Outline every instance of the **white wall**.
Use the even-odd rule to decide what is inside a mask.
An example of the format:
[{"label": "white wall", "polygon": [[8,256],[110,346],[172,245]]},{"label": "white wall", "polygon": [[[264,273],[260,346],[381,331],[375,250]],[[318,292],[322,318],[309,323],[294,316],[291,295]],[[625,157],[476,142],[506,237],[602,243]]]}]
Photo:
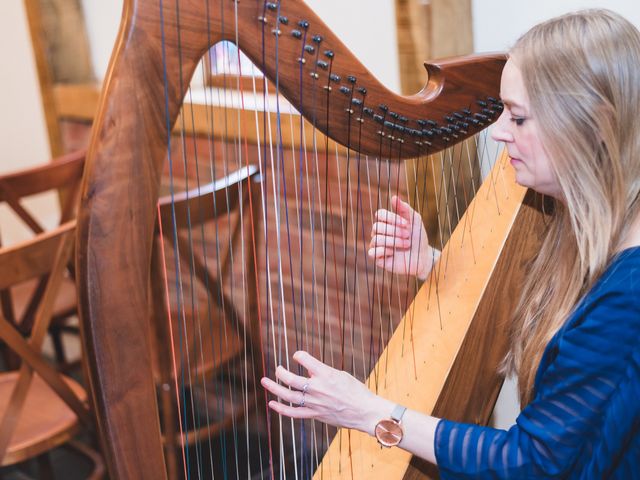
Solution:
[{"label": "white wall", "polygon": [[389,0],[305,0],[313,9],[363,63],[384,85],[393,90],[399,92],[400,88],[394,2]]},{"label": "white wall", "polygon": [[561,14],[580,9],[589,8],[607,8],[622,14],[640,28],[640,2],[636,0],[542,0],[531,1],[525,0],[473,0],[472,5],[475,50],[479,52],[500,51],[506,51],[514,44],[518,37],[532,26],[539,22]]},{"label": "white wall", "polygon": [[113,46],[118,30],[122,10],[123,0],[117,0],[101,1],[95,0],[82,0],[82,4],[86,22],[91,54],[96,78],[100,79],[104,78],[107,68]]},{"label": "white wall", "polygon": [[[380,80],[391,89],[399,91],[398,57],[396,43],[394,4],[389,0],[306,0],[309,5]],[[92,0],[83,0],[83,3],[95,72],[98,78],[103,78],[107,68],[113,43],[117,32],[122,6],[122,0],[115,0],[107,2]],[[368,32],[363,36],[361,26],[368,25]],[[354,17],[358,19],[357,24],[353,22]]]},{"label": "white wall", "polygon": [[0,71],[0,109],[2,113],[0,120],[0,171],[4,172],[21,166],[30,165],[45,161],[49,155],[49,148],[34,58],[32,52],[27,22],[22,0],[1,0],[0,5],[0,57],[4,63]]},{"label": "white wall", "polygon": [[[0,5],[0,57],[4,63],[0,71],[0,173],[11,171],[48,162],[50,157],[50,150],[36,70],[27,23],[22,0],[1,0]],[[14,216],[4,204],[0,209],[0,224],[3,244],[7,245],[30,236],[25,225]],[[53,226],[57,221],[59,208],[55,194],[46,194],[26,204],[28,208],[39,213],[39,217],[47,227]]]}]

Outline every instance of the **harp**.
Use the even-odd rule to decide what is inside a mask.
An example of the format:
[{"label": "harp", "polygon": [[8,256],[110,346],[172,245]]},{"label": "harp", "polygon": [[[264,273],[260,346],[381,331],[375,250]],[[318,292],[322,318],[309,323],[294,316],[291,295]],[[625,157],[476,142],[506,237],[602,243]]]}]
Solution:
[{"label": "harp", "polygon": [[[114,478],[166,478],[162,435],[152,371],[147,316],[150,301],[149,276],[160,182],[176,119],[191,115],[179,112],[199,60],[212,45],[222,40],[232,40],[264,73],[273,86],[308,122],[306,129],[327,136],[304,145],[304,134],[293,151],[314,150],[324,143],[324,160],[339,144],[347,147],[333,163],[350,162],[353,171],[343,169],[343,175],[356,177],[362,161],[379,161],[376,177],[387,194],[398,191],[394,185],[405,182],[400,160],[410,158],[424,159],[481,131],[499,115],[498,89],[504,57],[498,54],[427,64],[428,81],[423,91],[413,96],[397,96],[383,87],[301,0],[287,0],[277,3],[254,0],[131,0],[125,2],[122,23],[105,83],[87,157],[82,207],[78,223],[77,277],[94,402],[107,462]],[[486,423],[501,384],[495,369],[505,350],[506,323],[514,304],[514,295],[502,296],[502,285],[517,285],[525,271],[526,255],[535,248],[540,218],[532,195],[515,185],[503,158],[497,162],[454,231],[432,276],[421,288],[379,272],[367,302],[381,306],[370,317],[393,317],[392,301],[407,311],[390,340],[382,338],[390,327],[376,326],[377,336],[363,363],[372,389],[407,406],[452,419]],[[342,430],[309,453],[307,460],[295,461],[283,478],[384,478],[418,478],[429,474],[429,467],[399,450],[381,451],[372,439]],[[337,317],[348,316],[356,302],[347,303],[347,291],[365,298],[365,287],[325,266],[321,287],[331,278],[338,278],[338,296],[323,300],[321,310],[327,311],[334,302]],[[288,168],[280,144],[272,149],[265,147],[259,165],[266,164],[266,151],[274,152],[268,188],[283,189]],[[360,190],[356,187],[342,199],[351,208],[351,220],[337,221],[342,225],[355,225],[350,235],[363,241],[365,211],[357,200]],[[357,336],[356,327],[341,324],[336,332],[339,354],[335,367],[352,369],[356,355],[343,352]],[[327,200],[332,197],[337,210],[341,191],[323,184],[321,214],[309,214],[327,234],[333,216]],[[257,199],[265,233],[280,217],[266,215],[269,195],[265,188]],[[308,431],[325,427],[309,425],[291,428],[301,451]],[[286,462],[270,452],[268,476]],[[366,263],[361,246],[352,251],[361,264]],[[284,362],[273,347],[268,363]],[[269,128],[268,116],[254,130],[265,133]],[[303,280],[288,290],[291,296],[305,288]],[[279,259],[275,267],[289,271],[298,270]],[[350,252],[339,246],[345,271]],[[317,183],[329,166],[313,170]],[[330,250],[328,240],[317,244],[317,250]],[[297,256],[306,257],[297,238]],[[272,128],[282,137],[282,124]],[[272,287],[266,281],[261,295]],[[291,238],[281,233],[283,245]],[[273,429],[283,421],[271,420]],[[275,325],[267,334],[275,338]]]}]

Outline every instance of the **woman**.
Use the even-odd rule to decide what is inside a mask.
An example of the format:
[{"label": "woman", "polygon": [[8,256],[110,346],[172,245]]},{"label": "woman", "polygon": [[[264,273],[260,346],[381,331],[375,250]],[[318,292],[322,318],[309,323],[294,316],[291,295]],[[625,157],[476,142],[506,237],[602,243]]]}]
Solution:
[{"label": "woman", "polygon": [[[505,108],[494,129],[493,138],[506,144],[518,183],[554,198],[555,208],[548,232],[530,273],[513,320],[511,349],[504,366],[518,375],[522,411],[513,427],[506,431],[446,421],[403,409],[376,395],[351,376],[328,367],[302,351],[293,356],[308,371],[308,379],[279,367],[275,375],[287,388],[265,378],[262,384],[285,403],[270,401],[271,409],[294,418],[309,418],[374,434],[376,424],[391,413],[402,416],[404,429],[398,446],[438,465],[442,478],[535,478],[551,476],[573,478],[631,478],[640,476],[640,134],[637,116],[640,103],[640,34],[628,21],[610,11],[594,10],[562,16],[538,25],[518,40],[504,69],[500,88]],[[371,251],[378,265],[400,273],[427,274],[435,256],[409,206],[394,198],[394,212],[378,211]],[[420,248],[422,261],[410,265],[399,260],[416,257]]]}]

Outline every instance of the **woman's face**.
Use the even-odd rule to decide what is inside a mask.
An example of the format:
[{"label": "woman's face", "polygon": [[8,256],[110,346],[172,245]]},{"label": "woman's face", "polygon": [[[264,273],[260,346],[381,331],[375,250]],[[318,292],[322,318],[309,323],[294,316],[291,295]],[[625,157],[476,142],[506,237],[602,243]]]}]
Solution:
[{"label": "woman's face", "polygon": [[512,60],[508,60],[503,70],[501,82],[501,97],[505,108],[495,125],[492,132],[492,138],[497,141],[504,142],[510,157],[510,162],[515,170],[517,183],[541,193],[561,199],[562,195],[560,187],[551,168],[551,164],[539,136],[539,127],[536,119],[530,115],[530,104],[528,95],[525,89],[521,71]]}]

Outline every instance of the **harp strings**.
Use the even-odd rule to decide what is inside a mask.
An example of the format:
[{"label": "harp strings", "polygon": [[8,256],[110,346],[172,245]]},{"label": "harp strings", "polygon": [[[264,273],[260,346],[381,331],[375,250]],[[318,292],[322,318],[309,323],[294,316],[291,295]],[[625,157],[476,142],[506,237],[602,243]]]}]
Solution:
[{"label": "harp strings", "polygon": [[[163,86],[165,103],[164,107],[167,132],[171,132],[171,125],[169,109],[169,101],[167,71],[167,58],[165,37],[164,1],[160,0],[159,4],[160,12],[160,24],[162,39],[161,45],[162,49]],[[172,364],[174,374],[176,405],[181,405],[179,384],[184,384],[183,379],[178,380],[178,368],[176,364],[175,339],[174,333],[180,336],[181,332],[174,332],[171,309],[168,275],[165,275],[164,281],[166,292],[167,309],[169,322],[169,337],[171,342]],[[169,186],[172,202],[172,226],[173,244],[177,249],[177,227],[173,203],[175,190],[174,186],[172,144],[172,137],[170,133],[167,137],[167,159],[170,171]],[[174,268],[176,273],[174,290],[179,312],[181,297],[180,293],[179,266],[178,255],[174,256],[175,263]],[[166,271],[167,264],[164,247],[164,238],[160,218],[160,209],[158,205],[158,217],[160,233],[160,243],[163,271]],[[186,415],[183,419],[183,411],[178,408],[179,428],[181,438],[184,433],[183,427],[186,423]],[[182,459],[186,477],[188,467],[187,457],[183,448]],[[177,342],[180,347],[179,358],[182,359],[182,341]],[[182,361],[180,367],[183,374]]]},{"label": "harp strings", "polygon": [[[185,434],[185,442],[182,456],[184,466],[185,478],[190,472],[190,444],[188,436],[190,427],[200,427],[202,422],[199,416],[200,411],[195,408],[193,394],[186,398],[187,386],[197,386],[198,379],[189,378],[185,379],[185,370],[188,377],[190,377],[193,369],[191,362],[192,355],[189,350],[192,346],[188,339],[187,331],[189,327],[187,324],[184,306],[189,303],[185,298],[185,289],[181,272],[181,260],[180,243],[177,237],[178,233],[175,223],[175,210],[172,209],[173,223],[173,243],[175,250],[175,269],[176,275],[175,298],[178,306],[177,310],[182,314],[180,327],[177,332],[181,337],[178,343],[180,347],[180,354],[173,353],[174,363],[174,374],[176,381],[180,376],[180,388],[176,384],[177,405],[182,405],[182,409],[178,409],[178,415],[180,419],[180,432]],[[187,259],[189,267],[188,290],[191,295],[191,310],[192,318],[199,318],[198,305],[195,298],[195,290],[193,273],[194,269],[193,247],[194,239],[192,232],[190,214],[189,209],[187,213],[189,226],[187,230],[189,248],[187,249],[192,257]],[[180,141],[184,169],[183,174],[184,188],[188,193],[189,187],[190,172],[186,154],[185,117],[184,112],[181,116]],[[220,251],[218,247],[221,243],[227,243],[229,247],[228,259],[233,266],[234,262],[233,242],[230,237],[225,241],[221,242],[216,222],[215,227],[215,244],[216,252],[215,259],[217,271],[220,277],[223,269],[220,262]],[[175,191],[174,178],[174,168],[172,162],[171,138],[168,146],[170,189],[172,197]],[[203,362],[202,354],[203,350],[203,334],[198,325],[196,330],[197,343],[193,346],[200,351],[194,355]],[[201,183],[200,176],[199,158],[197,144],[194,139],[194,154],[196,182],[198,191]],[[202,471],[204,460],[200,445],[195,449],[197,468],[198,473]],[[213,341],[217,338],[221,344],[225,338],[228,332],[224,331],[213,332],[207,340]],[[204,232],[201,226],[202,236],[201,240],[204,265],[206,270],[208,257],[206,249],[206,243],[204,239]],[[211,171],[211,180],[216,179],[216,161],[213,157],[210,163]],[[248,392],[243,384],[244,409],[246,410]],[[208,410],[204,409],[205,417],[204,422],[207,426],[211,423]],[[209,444],[209,462],[212,469],[214,461],[213,453]],[[186,419],[188,415],[187,409],[190,405],[191,417],[194,425],[189,425]],[[209,136],[209,146],[213,144],[210,139],[214,137],[213,126],[209,120],[211,128]],[[214,391],[214,395],[219,398],[224,398],[226,392]],[[177,355],[180,360],[180,374],[175,366],[175,359]],[[204,371],[201,371],[201,386],[205,387]],[[234,297],[234,283],[232,275],[231,284],[231,297]],[[243,223],[242,203],[240,200],[240,223]],[[201,389],[205,396],[205,404],[208,404],[206,387]],[[234,445],[233,452],[238,452],[236,438],[234,434]],[[246,271],[243,270],[242,275],[243,286],[246,281]],[[170,318],[169,328],[173,337],[173,323]],[[207,295],[208,308],[211,308],[212,299]],[[225,309],[224,298],[220,298],[218,302]],[[238,470],[238,457],[235,453],[236,472]],[[227,468],[223,466],[224,477],[227,477]],[[227,173],[227,162],[223,162],[225,173]],[[191,93],[189,89],[188,98],[192,105]],[[233,389],[229,390],[234,404]],[[241,155],[237,155],[238,163],[242,161]],[[222,351],[223,346],[219,345],[218,352]],[[243,193],[241,189],[238,196],[243,197]],[[223,439],[223,450],[226,450]],[[214,156],[213,148],[210,153]],[[193,393],[192,387],[188,392]],[[178,396],[182,392],[182,399]],[[185,369],[184,358],[187,364]],[[227,150],[223,148],[223,154]],[[240,243],[244,243],[243,237]],[[225,462],[224,456],[221,462]],[[196,374],[199,369],[195,368]],[[193,104],[191,110],[193,115]],[[224,414],[224,403],[222,409]],[[178,3],[175,8],[179,8]],[[171,308],[167,308],[170,313]],[[232,422],[236,419],[232,417]],[[163,260],[165,255],[163,251]],[[246,330],[244,334],[246,339]],[[234,424],[234,433],[236,428]]]},{"label": "harp strings", "polygon": [[[182,416],[185,419],[191,416],[192,422],[190,426],[186,421],[182,428],[185,436],[186,452],[182,455],[186,460],[185,468],[188,472],[192,470],[190,466],[191,458],[189,448],[191,431],[195,431],[204,424],[210,425],[209,411],[197,408],[193,390],[187,390],[187,386],[202,386],[201,390],[206,405],[208,398],[208,393],[205,387],[206,379],[202,370],[198,369],[198,364],[203,362],[203,345],[208,339],[203,337],[203,333],[199,327],[190,335],[190,323],[187,317],[189,313],[192,320],[200,324],[200,319],[211,314],[211,300],[207,299],[206,313],[202,312],[197,297],[195,273],[195,255],[194,248],[198,232],[192,224],[192,219],[197,226],[202,219],[193,217],[188,203],[187,206],[187,251],[181,254],[180,243],[175,243],[176,263],[176,279],[180,286],[176,290],[177,296],[185,297],[185,279],[188,299],[177,299],[178,305],[185,305],[182,309],[178,307],[180,314],[180,349],[185,351],[183,357],[186,361],[186,368],[183,361],[181,370]],[[184,174],[184,188],[188,193],[191,188],[191,178],[193,168],[195,186],[199,194],[200,188],[199,154],[195,138],[190,138],[185,134],[187,122],[194,124],[192,107],[190,117],[184,112],[180,117],[180,150]],[[175,3],[176,8],[179,68],[179,91],[183,91],[185,81],[182,65],[182,57],[179,3]],[[203,451],[202,445],[198,444],[193,449],[197,471],[203,470],[207,454],[210,464],[213,460],[213,453],[209,447],[208,452]],[[190,165],[187,154],[189,140],[192,142],[194,165]],[[204,233],[202,230],[201,237],[204,264],[207,268],[206,245],[203,241]],[[188,268],[188,277],[184,279],[181,272],[183,260]],[[187,90],[187,102],[193,107],[190,85]],[[174,231],[174,236],[177,237],[178,233]],[[221,334],[220,339],[226,338]],[[189,337],[196,337],[192,341]],[[188,304],[190,311],[186,310]],[[223,311],[225,306],[223,301]]]},{"label": "harp strings", "polygon": [[[417,206],[429,201],[420,194],[431,180],[437,198],[424,208],[428,212],[435,210],[441,240],[450,235],[470,197],[477,191],[473,171],[484,169],[483,158],[478,162],[469,145],[428,158],[427,153],[418,161],[438,163],[440,175],[418,177],[418,168],[412,163],[414,187],[407,186],[408,173],[394,161],[396,144],[381,137],[379,158],[363,157],[358,151],[361,125],[347,115],[350,143],[344,150],[316,131],[314,118],[307,124],[290,105],[281,105],[278,76],[258,92],[255,76],[250,93],[241,88],[242,65],[236,73],[228,73],[234,53],[225,51],[222,89],[204,92],[207,115],[206,160],[200,164],[203,146],[184,132],[195,131],[192,91],[188,89],[187,108],[180,117],[178,145],[168,144],[170,194],[214,181],[250,163],[257,163],[261,174],[259,198],[241,188],[238,192],[239,221],[242,226],[247,215],[261,216],[263,244],[253,272],[246,269],[245,245],[261,248],[255,230],[248,237],[241,228],[237,244],[230,230],[213,223],[213,239],[206,239],[204,226],[192,227],[189,210],[185,244],[180,242],[174,217],[172,233],[175,277],[173,300],[180,314],[179,323],[169,319],[169,327],[178,348],[173,354],[180,431],[189,440],[190,430],[214,423],[210,410],[198,411],[194,390],[202,388],[205,405],[214,402],[224,414],[227,405],[219,399],[230,395],[232,405],[240,403],[244,412],[241,421],[232,416],[231,436],[218,434],[222,451],[232,454],[219,456],[209,442],[207,452],[200,442],[183,444],[182,464],[186,479],[222,462],[222,475],[240,477],[240,462],[249,473],[253,469],[249,459],[241,460],[239,452],[244,449],[249,457],[258,449],[260,475],[278,472],[282,478],[310,478],[335,431],[329,427],[278,418],[274,426],[265,405],[249,406],[258,403],[260,386],[249,379],[272,373],[278,363],[290,367],[291,349],[307,349],[338,368],[344,368],[364,381],[373,369],[377,359],[419,286],[416,280],[399,278],[373,266],[366,255],[371,218],[378,208],[390,208],[390,199],[395,194]],[[229,272],[229,298],[239,300],[241,316],[259,315],[260,343],[265,347],[264,358],[258,359],[263,371],[254,372],[256,351],[245,349],[241,376],[234,376],[229,366],[226,373],[232,384],[230,389],[221,382],[208,391],[209,378],[192,361],[204,362],[207,341],[214,354],[221,354],[230,333],[222,328],[215,332],[202,328],[214,307],[232,310],[221,290],[214,296],[205,284],[207,313],[201,311],[195,271],[198,260],[216,273],[221,282]],[[251,440],[253,407],[266,417],[267,446]],[[264,304],[249,312],[244,297],[252,276]],[[331,94],[320,86],[304,93],[300,79],[301,95],[310,95],[318,102],[331,102]],[[247,95],[263,110],[253,109],[255,125],[251,128],[243,115]],[[466,166],[471,173],[471,189],[458,191],[457,181]],[[404,334],[409,352],[415,349],[411,324]],[[214,114],[223,105],[231,106],[235,116]],[[256,146],[251,147],[245,133],[255,128]],[[251,344],[246,326],[240,333],[245,346]],[[297,118],[297,129],[291,120],[285,130],[284,115]],[[476,152],[487,148],[485,140],[475,144]],[[182,168],[175,166],[172,157],[181,156]],[[374,370],[372,388],[377,389],[378,372]],[[232,213],[225,211],[226,223],[233,223]],[[274,428],[279,433],[275,444],[271,443]],[[437,265],[435,270],[446,269],[446,261]],[[311,146],[305,131],[311,128]],[[238,97],[229,92],[235,88],[240,92]],[[204,170],[208,172],[207,180],[199,175]],[[491,177],[494,189],[500,180]]]}]

